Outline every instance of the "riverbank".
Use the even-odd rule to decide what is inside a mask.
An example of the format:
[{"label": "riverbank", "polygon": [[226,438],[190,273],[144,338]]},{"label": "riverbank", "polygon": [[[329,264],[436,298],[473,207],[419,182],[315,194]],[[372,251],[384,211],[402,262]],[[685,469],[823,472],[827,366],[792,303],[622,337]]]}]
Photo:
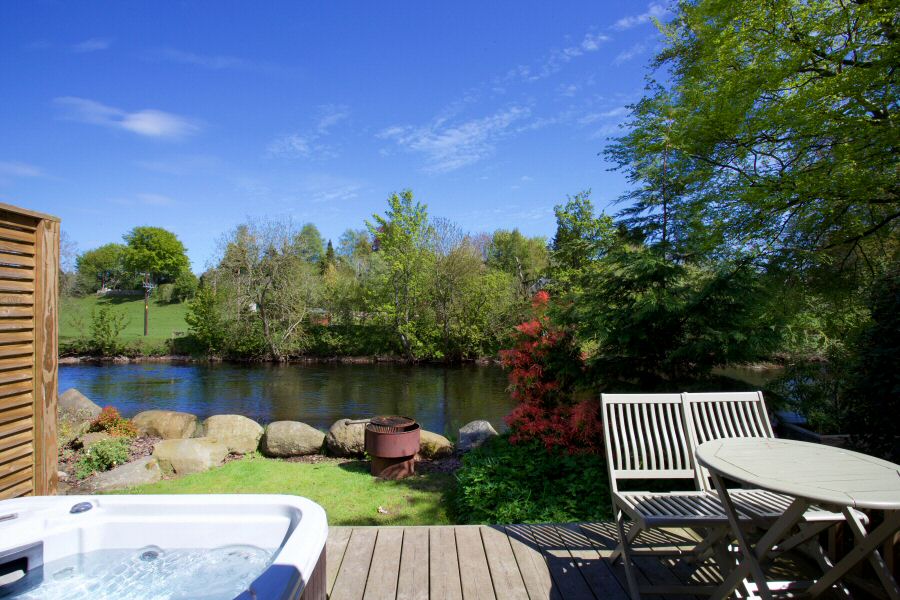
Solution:
[{"label": "riverbank", "polygon": [[443,366],[448,365],[471,365],[484,366],[501,365],[500,360],[495,357],[486,357],[449,362],[428,360],[417,360],[396,356],[302,356],[281,360],[259,359],[228,359],[175,354],[130,356],[120,355],[113,356],[79,355],[59,355],[59,365],[97,364],[138,364],[142,363],[183,364],[287,365],[294,364],[344,364],[351,365],[382,364]]}]

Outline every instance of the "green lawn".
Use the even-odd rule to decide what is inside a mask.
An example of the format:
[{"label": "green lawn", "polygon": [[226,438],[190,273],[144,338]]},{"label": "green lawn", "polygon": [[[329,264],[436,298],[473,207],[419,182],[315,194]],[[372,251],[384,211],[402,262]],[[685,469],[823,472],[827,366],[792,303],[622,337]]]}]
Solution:
[{"label": "green lawn", "polygon": [[181,303],[175,304],[158,304],[152,299],[150,303],[149,320],[149,335],[144,339],[143,332],[144,304],[142,297],[104,297],[88,296],[81,298],[65,298],[60,301],[60,329],[59,333],[61,341],[75,339],[79,334],[79,320],[84,334],[89,334],[91,314],[92,309],[108,306],[114,310],[123,312],[127,315],[128,323],[122,334],[122,341],[126,343],[142,339],[149,343],[159,343],[172,337],[174,332],[186,332],[188,327],[184,319],[186,312],[186,305]]},{"label": "green lawn", "polygon": [[[451,522],[447,512],[447,495],[453,487],[453,476],[440,473],[419,475],[400,481],[385,481],[374,478],[369,474],[367,461],[355,461],[344,463],[294,463],[257,457],[249,457],[209,471],[138,487],[122,492],[132,494],[274,493],[300,495],[311,499],[324,507],[331,525],[412,525],[447,524]],[[384,514],[379,512],[379,506],[388,512]]]}]

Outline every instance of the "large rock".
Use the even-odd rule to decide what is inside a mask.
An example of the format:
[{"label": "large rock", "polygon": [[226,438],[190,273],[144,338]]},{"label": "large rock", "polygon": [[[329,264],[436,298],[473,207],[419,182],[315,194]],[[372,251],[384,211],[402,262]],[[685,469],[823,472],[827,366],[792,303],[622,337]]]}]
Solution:
[{"label": "large rock", "polygon": [[86,481],[86,485],[90,490],[100,492],[123,489],[160,481],[163,475],[157,459],[150,455],[114,468],[108,471],[100,473]]},{"label": "large rock", "polygon": [[70,388],[58,396],[58,411],[60,415],[74,422],[90,421],[96,418],[101,412],[101,407],[94,403],[75,388]]},{"label": "large rock", "polygon": [[326,437],[326,444],[329,452],[333,455],[341,457],[347,457],[362,456],[365,452],[364,436],[365,434],[365,421],[354,421],[350,419],[341,419],[334,423],[331,427]]},{"label": "large rock", "polygon": [[302,422],[290,421],[278,421],[269,424],[262,439],[261,448],[262,452],[268,456],[279,457],[301,456],[319,453],[322,449],[326,437],[324,433]]},{"label": "large rock", "polygon": [[478,420],[468,423],[459,429],[458,448],[464,452],[473,449],[481,445],[489,439],[498,435],[498,434],[489,422],[485,420]]},{"label": "large rock", "polygon": [[226,445],[209,438],[195,438],[191,439],[173,439],[163,440],[157,443],[154,448],[153,457],[158,460],[160,468],[166,473],[174,473],[180,475],[201,472],[222,464],[229,453]]},{"label": "large rock", "polygon": [[241,415],[214,415],[203,422],[204,436],[227,445],[229,452],[244,454],[256,451],[264,431],[263,427],[251,419]]},{"label": "large rock", "polygon": [[111,437],[108,433],[100,431],[102,432],[94,432],[86,433],[80,436],[77,443],[84,449],[86,450],[99,442],[110,438]]},{"label": "large rock", "polygon": [[420,435],[420,449],[419,453],[420,457],[428,459],[435,459],[444,458],[452,455],[453,451],[453,444],[445,437],[436,433],[430,432],[425,430],[421,430]]},{"label": "large rock", "polygon": [[182,439],[191,438],[198,429],[198,420],[196,416],[188,413],[166,410],[150,410],[138,413],[132,420],[141,434],[166,439]]}]

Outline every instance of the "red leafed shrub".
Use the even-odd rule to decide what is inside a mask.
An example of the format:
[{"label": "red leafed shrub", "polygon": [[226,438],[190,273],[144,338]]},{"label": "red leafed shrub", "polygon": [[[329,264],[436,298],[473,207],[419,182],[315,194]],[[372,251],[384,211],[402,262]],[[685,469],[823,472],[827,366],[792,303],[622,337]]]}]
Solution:
[{"label": "red leafed shrub", "polygon": [[90,431],[103,431],[108,433],[114,437],[120,437],[133,438],[137,436],[138,432],[136,427],[131,420],[122,417],[115,407],[108,405],[103,408],[98,416],[91,422]]},{"label": "red leafed shrub", "polygon": [[575,392],[575,384],[583,369],[583,360],[571,331],[553,324],[547,312],[550,298],[546,291],[539,291],[533,299],[533,318],[517,326],[517,334],[513,348],[501,351],[501,363],[508,369],[511,395],[519,403],[506,419],[511,431],[510,439],[512,443],[539,441],[549,449],[562,449],[570,453],[598,453],[602,451],[601,421],[598,400],[592,399],[577,400]]}]

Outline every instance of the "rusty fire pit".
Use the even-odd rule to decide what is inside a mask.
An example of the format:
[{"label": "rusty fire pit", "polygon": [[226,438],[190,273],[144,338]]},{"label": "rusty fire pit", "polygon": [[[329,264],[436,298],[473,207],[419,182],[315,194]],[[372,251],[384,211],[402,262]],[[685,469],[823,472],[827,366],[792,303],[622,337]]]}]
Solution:
[{"label": "rusty fire pit", "polygon": [[389,479],[401,479],[414,474],[415,466],[415,458],[420,446],[420,426],[415,420],[400,416],[384,416],[371,418],[365,429],[365,449],[371,458],[371,475]]}]

